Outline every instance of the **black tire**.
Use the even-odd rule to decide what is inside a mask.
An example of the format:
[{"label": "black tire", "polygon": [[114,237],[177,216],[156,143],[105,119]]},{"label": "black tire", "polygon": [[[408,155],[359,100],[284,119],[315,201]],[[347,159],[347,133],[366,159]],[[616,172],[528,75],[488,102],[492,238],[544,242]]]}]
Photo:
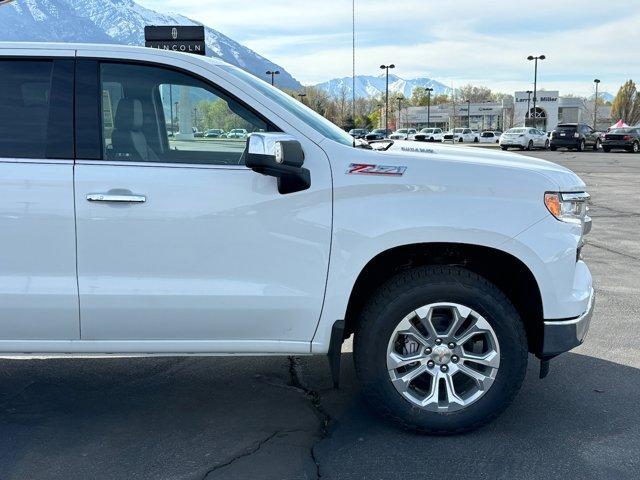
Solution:
[{"label": "black tire", "polygon": [[526,150],[529,151],[533,150],[533,148],[534,144],[532,140],[530,140],[527,145]]},{"label": "black tire", "polygon": [[632,144],[631,150],[629,150],[633,153],[639,153],[640,151],[640,143],[636,141]]},{"label": "black tire", "polygon": [[601,140],[598,138],[594,144],[593,149],[594,151],[598,151],[601,147]]},{"label": "black tire", "polygon": [[583,152],[585,149],[585,141],[583,140],[581,140],[578,145],[577,150],[579,152]]},{"label": "black tire", "polygon": [[546,140],[544,146],[545,147],[542,149],[547,150],[549,149],[549,140]]},{"label": "black tire", "polygon": [[[463,268],[451,266],[427,266],[408,270],[393,277],[378,290],[363,309],[355,332],[354,353],[355,366],[364,397],[381,416],[405,428],[422,433],[435,434],[449,434],[460,433],[478,428],[493,420],[509,406],[519,390],[525,375],[527,363],[527,338],[521,319],[512,304],[502,292],[484,278]],[[475,402],[460,410],[444,413],[423,410],[406,400],[394,387],[386,367],[387,348],[390,337],[397,325],[407,314],[423,305],[445,301],[463,304],[483,315],[492,326],[500,346],[500,366],[493,385]]]},{"label": "black tire", "polygon": [[479,141],[478,137],[474,137],[474,143],[479,143]]},{"label": "black tire", "polygon": [[603,146],[602,148],[604,152],[609,153],[611,151],[611,147],[607,146]]},{"label": "black tire", "polygon": [[464,141],[462,137],[460,137],[458,141],[459,143],[463,143],[463,141]]},{"label": "black tire", "polygon": [[509,149],[508,148],[507,146],[501,146],[500,148],[505,151]]},{"label": "black tire", "polygon": [[552,151],[556,151],[557,149],[557,147],[552,145],[548,148]]}]

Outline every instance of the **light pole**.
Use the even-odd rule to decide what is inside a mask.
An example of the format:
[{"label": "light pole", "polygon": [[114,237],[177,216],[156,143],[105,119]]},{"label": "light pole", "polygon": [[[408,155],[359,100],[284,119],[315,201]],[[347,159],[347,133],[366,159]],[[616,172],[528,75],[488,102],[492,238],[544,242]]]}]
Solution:
[{"label": "light pole", "polygon": [[281,71],[277,70],[268,70],[267,72],[266,70],[266,75],[270,75],[271,77],[271,84],[273,87],[275,79],[275,75],[279,75]]},{"label": "light pole", "polygon": [[388,130],[388,124],[389,102],[389,69],[395,68],[395,64],[384,65],[384,64],[380,66],[381,69],[386,70],[386,78],[385,101],[385,129]]},{"label": "light pole", "polygon": [[537,80],[538,60],[543,60],[547,57],[544,55],[535,56],[529,55],[527,58],[529,61],[534,60],[535,64],[534,69],[534,83],[533,100],[534,122],[533,127],[537,129],[537,112],[536,108],[537,100]]},{"label": "light pole", "polygon": [[425,90],[427,93],[427,126],[429,129],[430,125],[430,110],[431,96],[431,92],[435,89],[426,86]]},{"label": "light pole", "polygon": [[[401,110],[402,100],[405,98],[401,96],[399,96],[395,99],[398,101],[398,123],[396,127],[397,130],[399,130],[401,125]],[[407,133],[407,138],[408,136],[408,131]]]},{"label": "light pole", "polygon": [[470,129],[470,106],[471,102],[470,99],[467,99],[466,102],[468,106],[468,117],[467,128]]},{"label": "light pole", "polygon": [[307,95],[306,93],[301,92],[296,95],[299,97],[301,103],[305,104],[304,99]]},{"label": "light pole", "polygon": [[527,103],[527,111],[524,118],[524,125],[526,128],[527,124],[527,117],[530,117],[531,112],[530,108],[531,94],[534,92],[530,90],[527,90],[526,93],[528,94]]},{"label": "light pole", "polygon": [[593,129],[597,131],[597,117],[598,97],[598,88],[600,81],[599,79],[594,79],[595,87],[595,91],[594,112],[594,122]]}]

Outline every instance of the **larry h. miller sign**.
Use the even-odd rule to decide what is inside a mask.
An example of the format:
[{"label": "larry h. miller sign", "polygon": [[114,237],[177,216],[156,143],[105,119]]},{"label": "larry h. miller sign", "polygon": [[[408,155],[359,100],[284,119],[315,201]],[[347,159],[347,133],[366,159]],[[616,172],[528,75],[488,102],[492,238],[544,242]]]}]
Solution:
[{"label": "larry h. miller sign", "polygon": [[204,26],[145,26],[145,46],[147,47],[202,55],[206,55],[205,38]]}]

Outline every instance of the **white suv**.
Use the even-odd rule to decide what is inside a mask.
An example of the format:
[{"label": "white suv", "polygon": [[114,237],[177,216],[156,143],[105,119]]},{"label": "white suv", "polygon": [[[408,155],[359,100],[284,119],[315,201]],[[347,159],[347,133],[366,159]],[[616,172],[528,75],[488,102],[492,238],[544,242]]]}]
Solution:
[{"label": "white suv", "polygon": [[[542,360],[543,375],[551,358],[582,343],[588,327],[594,299],[590,271],[579,256],[588,227],[585,185],[573,172],[549,162],[503,153],[400,141],[377,145],[379,152],[352,137],[299,102],[252,75],[219,60],[145,48],[108,45],[1,44],[0,49],[0,299],[0,353],[155,355],[329,355],[334,381],[338,381],[341,343],[353,333],[355,364],[365,398],[386,417],[422,432],[457,432],[472,429],[496,417],[514,397],[524,379],[529,351]],[[204,131],[235,126],[251,132],[246,143],[193,138],[193,101],[199,110],[198,128]]]},{"label": "white suv", "polygon": [[479,143],[479,137],[478,133],[473,131],[469,128],[455,128],[452,130],[450,130],[444,134],[443,141],[447,141],[463,143]]}]

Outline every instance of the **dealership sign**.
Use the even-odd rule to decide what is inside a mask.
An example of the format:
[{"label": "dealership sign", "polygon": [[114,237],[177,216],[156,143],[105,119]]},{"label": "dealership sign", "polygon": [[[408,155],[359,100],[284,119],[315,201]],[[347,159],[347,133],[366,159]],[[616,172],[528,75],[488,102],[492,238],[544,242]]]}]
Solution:
[{"label": "dealership sign", "polygon": [[[559,91],[537,91],[537,103],[557,103],[559,96]],[[515,93],[515,100],[517,103],[528,102],[528,101],[533,102],[533,95],[528,96],[527,92],[521,91]]]},{"label": "dealership sign", "polygon": [[202,55],[206,55],[205,34],[203,26],[145,26],[145,46],[147,47]]}]

